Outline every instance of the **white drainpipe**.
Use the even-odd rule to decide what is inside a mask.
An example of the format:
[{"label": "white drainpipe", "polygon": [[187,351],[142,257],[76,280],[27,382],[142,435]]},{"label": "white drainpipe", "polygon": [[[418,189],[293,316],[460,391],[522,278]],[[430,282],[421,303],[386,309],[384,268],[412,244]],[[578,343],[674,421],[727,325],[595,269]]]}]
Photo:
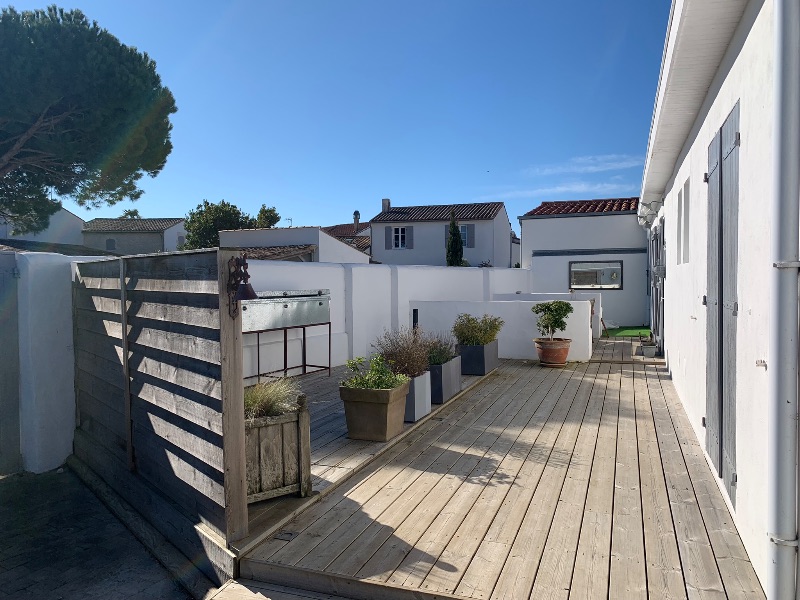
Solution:
[{"label": "white drainpipe", "polygon": [[796,586],[798,500],[796,492],[798,440],[797,430],[798,372],[798,288],[800,208],[800,3],[796,0],[774,0],[775,50],[774,90],[775,94],[774,143],[774,194],[772,200],[772,267],[770,281],[771,299],[768,372],[770,393],[768,406],[770,426],[768,464],[772,492],[769,502],[767,520],[772,571],[768,579],[766,593],[770,600],[795,598],[798,591]]}]

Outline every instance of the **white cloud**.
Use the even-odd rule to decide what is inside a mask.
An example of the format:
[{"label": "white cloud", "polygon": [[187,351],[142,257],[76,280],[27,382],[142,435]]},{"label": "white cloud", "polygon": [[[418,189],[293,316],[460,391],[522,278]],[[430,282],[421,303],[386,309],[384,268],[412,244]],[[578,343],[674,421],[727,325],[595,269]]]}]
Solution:
[{"label": "white cloud", "polygon": [[594,183],[577,181],[537,188],[512,190],[491,195],[481,196],[478,200],[483,201],[496,200],[494,201],[517,199],[549,197],[558,196],[562,199],[572,199],[566,197],[580,194],[582,199],[628,194],[636,194],[639,190],[639,184],[622,182],[602,182]]},{"label": "white cloud", "polygon": [[557,164],[533,166],[523,170],[524,175],[533,176],[542,176],[571,173],[576,174],[597,173],[602,172],[623,170],[642,166],[644,162],[643,157],[624,154],[610,154],[604,155],[575,157],[565,162]]}]

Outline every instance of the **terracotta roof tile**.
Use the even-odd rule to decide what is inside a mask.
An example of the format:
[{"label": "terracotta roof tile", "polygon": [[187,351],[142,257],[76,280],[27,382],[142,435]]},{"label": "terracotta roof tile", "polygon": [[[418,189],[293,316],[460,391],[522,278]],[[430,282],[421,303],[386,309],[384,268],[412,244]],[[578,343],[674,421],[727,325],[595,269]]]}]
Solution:
[{"label": "terracotta roof tile", "polygon": [[243,247],[239,249],[247,254],[247,258],[255,260],[283,260],[310,253],[317,249],[317,245],[313,244],[306,244],[304,245],[290,245],[263,247]]},{"label": "terracotta roof tile", "polygon": [[357,232],[355,229],[354,223],[340,224],[326,227],[322,227],[322,230],[334,237],[352,237],[355,235],[369,230],[370,226],[369,222],[364,223],[360,222]]},{"label": "terracotta roof tile", "polygon": [[485,203],[458,204],[393,207],[388,211],[382,212],[371,219],[372,222],[398,222],[439,221],[449,221],[451,209],[455,210],[456,220],[493,220],[505,206],[502,202],[487,202]]},{"label": "terracotta roof tile", "polygon": [[160,232],[182,222],[184,218],[153,218],[131,219],[105,218],[97,218],[84,223],[83,232]]},{"label": "terracotta roof tile", "polygon": [[541,205],[525,214],[524,216],[534,216],[559,215],[583,213],[603,213],[636,211],[638,207],[639,201],[638,197],[624,198],[565,201],[543,202]]}]

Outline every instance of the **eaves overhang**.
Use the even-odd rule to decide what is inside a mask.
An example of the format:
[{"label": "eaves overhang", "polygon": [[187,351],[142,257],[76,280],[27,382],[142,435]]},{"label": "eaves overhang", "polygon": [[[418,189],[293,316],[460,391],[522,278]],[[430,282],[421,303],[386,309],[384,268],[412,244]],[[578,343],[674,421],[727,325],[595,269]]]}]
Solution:
[{"label": "eaves overhang", "polygon": [[638,221],[644,228],[651,225],[663,203],[666,187],[672,177],[677,161],[749,0],[673,0],[671,10],[649,136],[638,211]]}]

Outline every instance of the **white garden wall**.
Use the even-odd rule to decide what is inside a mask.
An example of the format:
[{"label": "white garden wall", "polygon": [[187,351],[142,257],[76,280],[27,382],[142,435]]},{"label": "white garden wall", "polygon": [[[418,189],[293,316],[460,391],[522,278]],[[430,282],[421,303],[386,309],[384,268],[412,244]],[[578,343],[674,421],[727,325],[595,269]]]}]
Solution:
[{"label": "white garden wall", "polygon": [[539,302],[544,301],[556,300],[573,301],[577,300],[588,301],[594,301],[594,312],[592,316],[592,337],[596,339],[602,336],[602,295],[598,292],[574,292],[570,293],[557,293],[547,294],[543,293],[517,294],[495,294],[492,298],[493,300],[508,301],[518,300]]}]

